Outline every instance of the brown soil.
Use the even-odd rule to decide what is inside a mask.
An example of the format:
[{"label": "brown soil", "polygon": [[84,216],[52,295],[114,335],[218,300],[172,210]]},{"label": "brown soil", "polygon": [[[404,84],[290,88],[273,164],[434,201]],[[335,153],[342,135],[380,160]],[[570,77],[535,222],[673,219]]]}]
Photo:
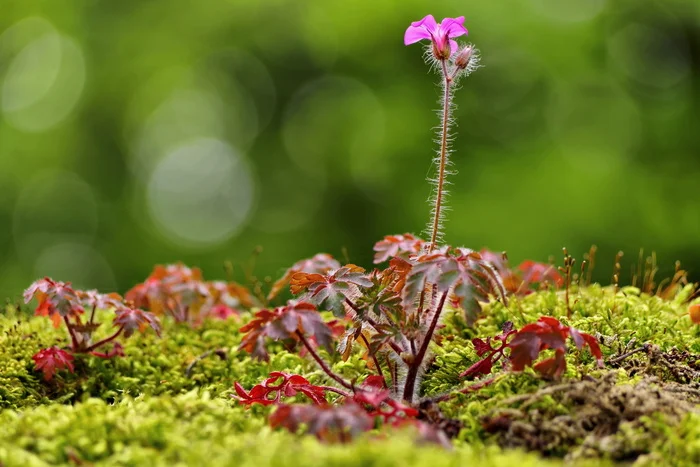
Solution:
[{"label": "brown soil", "polygon": [[[587,457],[604,457],[618,461],[631,460],[649,452],[652,445],[659,442],[659,434],[650,429],[645,417],[663,417],[664,422],[671,425],[677,424],[689,412],[699,410],[696,404],[700,403],[700,392],[697,372],[689,363],[697,364],[697,358],[678,352],[664,354],[649,348],[647,365],[638,372],[646,374],[637,384],[618,384],[616,371],[610,371],[599,379],[590,378],[548,386],[534,393],[515,396],[504,401],[482,420],[485,430],[495,435],[498,444],[505,447],[538,451],[545,455],[563,456],[567,459]],[[664,382],[653,374],[657,371],[672,378]]]}]

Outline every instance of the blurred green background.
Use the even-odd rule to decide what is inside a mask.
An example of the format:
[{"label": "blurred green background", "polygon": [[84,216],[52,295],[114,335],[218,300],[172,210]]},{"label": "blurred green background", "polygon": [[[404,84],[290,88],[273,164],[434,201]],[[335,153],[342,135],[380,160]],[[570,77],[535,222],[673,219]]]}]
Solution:
[{"label": "blurred green background", "polygon": [[36,276],[47,275],[83,286],[122,291],[145,278],[154,264],[180,260],[204,268],[207,278],[223,277],[222,262],[244,263],[262,245],[254,273],[275,276],[296,260],[324,251],[369,267],[373,243],[388,233],[421,232],[429,220],[428,196],[438,93],[419,46],[403,46],[404,28],[430,12],[437,17],[465,15],[470,39],[481,50],[483,67],[466,80],[456,96],[458,123],[450,203],[444,238],[451,244],[508,251],[512,260],[559,258],[563,245],[577,258],[594,243],[599,247],[597,278],[608,280],[616,250],[627,252],[624,270],[628,272],[640,248],[656,251],[667,272],[679,258],[697,280],[700,267],[700,1],[696,0],[517,0],[480,1],[282,0],[2,0],[0,11],[0,297],[16,297]]}]

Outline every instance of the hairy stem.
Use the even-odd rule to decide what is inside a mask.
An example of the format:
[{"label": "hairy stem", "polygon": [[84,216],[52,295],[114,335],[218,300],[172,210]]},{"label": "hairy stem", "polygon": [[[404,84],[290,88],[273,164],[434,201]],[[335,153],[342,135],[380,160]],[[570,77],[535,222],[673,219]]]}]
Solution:
[{"label": "hairy stem", "polygon": [[101,346],[106,344],[112,341],[121,335],[121,334],[124,329],[122,325],[112,336],[111,336],[104,339],[92,345],[86,349],[85,350],[86,353],[90,352]]},{"label": "hairy stem", "polygon": [[296,331],[296,334],[299,338],[302,343],[307,349],[308,351],[326,374],[331,378],[347,389],[354,390],[353,385],[345,380],[341,377],[333,372],[329,366],[324,362],[309,343],[305,336],[300,331]]},{"label": "hairy stem", "polygon": [[403,398],[405,401],[412,402],[414,394],[416,380],[426,354],[434,332],[443,309],[445,301],[447,297],[447,292],[443,293],[439,303],[434,313],[434,315],[429,327],[424,337],[419,350],[409,367],[404,388]]},{"label": "hairy stem", "polygon": [[442,124],[441,132],[440,155],[438,182],[436,188],[431,237],[428,249],[428,253],[432,252],[436,244],[440,227],[440,222],[442,205],[444,192],[445,176],[447,162],[448,152],[447,146],[448,142],[450,105],[451,82],[452,80],[448,73],[446,62],[443,58],[441,62],[442,71],[444,82],[443,86],[444,90]]}]

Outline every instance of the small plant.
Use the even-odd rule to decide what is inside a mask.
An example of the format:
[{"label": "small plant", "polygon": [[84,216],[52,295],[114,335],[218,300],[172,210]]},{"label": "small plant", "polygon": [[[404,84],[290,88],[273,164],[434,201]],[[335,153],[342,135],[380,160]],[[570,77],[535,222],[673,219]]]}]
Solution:
[{"label": "small plant", "polygon": [[206,318],[226,319],[231,316],[237,316],[241,307],[250,308],[256,303],[254,299],[246,288],[234,282],[212,281],[205,281],[200,270],[196,268],[191,268],[179,263],[164,266],[160,265],[156,266],[150,276],[142,283],[135,286],[125,294],[125,298],[137,307],[149,310],[158,316],[169,315],[179,322],[188,322],[196,325]]},{"label": "small plant", "polygon": [[[504,366],[512,371],[521,371],[530,366],[543,375],[552,378],[559,379],[566,369],[565,355],[567,350],[566,341],[569,337],[573,340],[576,347],[580,349],[587,345],[591,353],[596,359],[599,367],[603,367],[602,352],[595,337],[564,325],[554,318],[548,317],[540,317],[536,323],[528,324],[518,331],[514,329],[511,322],[505,323],[500,334],[485,341],[476,337],[472,342],[478,356],[483,358],[464,371],[460,376],[470,378],[491,373],[493,365],[500,360],[506,362]],[[542,352],[550,349],[554,351],[554,356],[533,364]],[[494,341],[498,342],[496,347],[492,346]]]},{"label": "small plant", "polygon": [[[101,294],[94,290],[86,291],[74,289],[70,283],[55,281],[47,277],[36,281],[24,292],[24,299],[27,304],[34,298],[39,302],[34,315],[50,317],[55,328],[65,324],[70,340],[70,350],[64,350],[54,346],[40,351],[33,356],[36,370],[43,372],[45,381],[51,381],[57,370],[66,369],[73,373],[73,362],[75,354],[87,354],[106,359],[124,355],[122,346],[116,339],[121,336],[127,338],[137,331],[143,332],[150,327],[160,336],[160,324],[157,318],[150,313],[133,307],[130,303],[124,302],[119,294]],[[98,310],[113,310],[114,316],[112,323],[116,330],[110,335],[98,341],[93,341],[93,335],[101,325],[96,319],[96,312]],[[85,316],[88,309],[90,316]],[[108,348],[111,344],[111,349],[100,351]]]},{"label": "small plant", "polygon": [[488,250],[481,250],[482,257],[492,263],[502,278],[505,288],[508,294],[519,296],[527,295],[535,291],[550,288],[559,288],[565,285],[565,280],[554,265],[541,263],[530,260],[525,260],[521,264],[514,268],[510,267],[506,253],[497,254]]},{"label": "small plant", "polygon": [[[429,435],[425,423],[417,419],[421,384],[441,320],[448,309],[461,311],[468,325],[474,325],[482,311],[481,304],[495,299],[507,304],[507,294],[524,295],[543,287],[562,287],[564,279],[554,266],[527,261],[514,270],[509,267],[505,255],[440,245],[446,181],[448,172],[451,113],[455,82],[478,67],[478,53],[472,45],[460,47],[453,39],[467,34],[463,18],[446,18],[439,24],[429,15],[408,27],[404,39],[406,45],[423,40],[429,40],[426,56],[428,63],[440,72],[443,93],[438,155],[436,159],[438,174],[434,182],[433,205],[428,242],[410,234],[388,236],[374,245],[374,264],[388,263],[388,267],[368,272],[353,264],[342,265],[328,255],[322,254],[295,264],[273,286],[266,299],[273,300],[288,285],[295,298],[282,306],[260,309],[241,330],[244,334],[240,347],[259,359],[268,359],[267,340],[283,341],[288,349],[298,348],[310,355],[335,386],[313,385],[303,376],[274,372],[262,383],[247,391],[236,382],[235,397],[243,404],[276,405],[277,409],[270,418],[271,424],[295,431],[302,425],[322,440],[330,432],[333,439],[345,441],[349,435],[371,429],[373,419],[388,425],[414,424],[429,439],[438,440],[440,436]],[[585,344],[602,365],[602,355],[594,337],[565,326],[553,318],[543,317],[517,331],[509,324],[493,339],[473,341],[481,360],[461,374],[466,379],[490,373],[495,363],[500,361],[511,370],[520,371],[529,365],[548,377],[560,377],[566,368],[566,341],[570,336],[579,349]],[[360,382],[347,379],[333,370],[333,365],[322,357],[321,347],[332,358],[348,359],[355,349],[366,362],[369,373]],[[440,401],[485,386],[489,380],[465,388],[457,388],[434,399]],[[286,405],[282,397],[295,397],[300,394],[311,400],[312,406]],[[336,320],[329,323],[322,319],[319,310],[332,312]],[[554,356],[535,363],[542,351],[554,350]],[[336,329],[345,327],[341,336]]]}]

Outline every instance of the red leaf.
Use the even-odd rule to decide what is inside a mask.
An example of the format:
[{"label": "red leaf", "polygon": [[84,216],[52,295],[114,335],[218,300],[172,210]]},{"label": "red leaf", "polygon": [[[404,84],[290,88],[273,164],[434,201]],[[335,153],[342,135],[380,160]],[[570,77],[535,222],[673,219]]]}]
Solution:
[{"label": "red leaf", "polygon": [[376,390],[380,390],[384,389],[384,377],[377,375],[369,375],[364,381],[361,386],[365,387],[372,388]]},{"label": "red leaf", "polygon": [[564,283],[564,279],[559,273],[554,265],[540,263],[529,260],[527,260],[520,264],[518,268],[523,274],[523,281],[528,284],[549,282],[557,287],[561,287]]},{"label": "red leaf", "polygon": [[247,351],[257,358],[263,360],[267,360],[268,356],[264,346],[265,337],[277,340],[289,339],[298,340],[297,332],[313,337],[316,342],[331,352],[332,348],[332,330],[323,320],[313,304],[302,302],[298,303],[292,301],[287,306],[278,307],[273,310],[264,309],[257,312],[254,319],[239,330],[246,335],[244,335],[239,348]]},{"label": "red leaf", "polygon": [[387,236],[382,240],[376,243],[374,247],[375,254],[374,261],[375,264],[381,263],[393,258],[399,258],[406,259],[421,252],[424,244],[423,240],[410,234],[398,235]]},{"label": "red leaf", "polygon": [[576,346],[580,349],[587,344],[592,355],[596,358],[598,366],[602,368],[603,366],[603,356],[598,342],[596,338],[589,334],[581,332],[574,328],[570,328],[570,332],[571,336],[574,341]]},{"label": "red leaf", "polygon": [[335,407],[312,405],[280,405],[269,418],[270,425],[274,428],[284,428],[293,433],[298,433],[299,429],[304,427],[307,433],[315,436],[320,440],[326,442],[348,442],[361,433],[371,430],[374,426],[374,421],[362,408],[355,404],[346,404],[339,407]]},{"label": "red leaf", "polygon": [[238,382],[234,383],[234,389],[238,395],[237,399],[244,405],[251,405],[256,403],[264,405],[270,405],[279,402],[282,395],[289,397],[294,396],[299,392],[311,399],[316,404],[326,404],[325,393],[325,388],[310,384],[308,380],[299,375],[294,375],[281,372],[272,372],[268,378],[261,384],[255,386],[247,393]]},{"label": "red leaf", "polygon": [[479,302],[487,302],[492,295],[506,303],[505,290],[499,275],[490,263],[483,260],[477,252],[462,248],[455,249],[451,252],[447,246],[430,254],[417,255],[413,260],[413,266],[406,279],[406,284],[402,292],[402,301],[404,308],[409,309],[414,308],[418,298],[428,285],[433,285],[438,293],[452,292],[451,301],[454,306],[463,309],[469,326],[475,321],[481,308]]},{"label": "red leaf", "polygon": [[521,371],[527,366],[532,366],[541,351],[555,349],[555,357],[541,362],[533,366],[536,370],[550,377],[559,378],[566,368],[566,361],[564,357],[566,350],[566,339],[570,336],[578,348],[582,348],[584,344],[588,345],[592,355],[598,360],[598,365],[603,366],[602,353],[596,340],[593,336],[564,325],[553,317],[540,317],[536,323],[528,324],[515,334],[509,345],[511,350],[510,357],[513,371]]},{"label": "red leaf", "polygon": [[129,337],[137,330],[142,333],[150,326],[160,337],[160,324],[157,318],[151,313],[136,309],[124,307],[115,311],[116,316],[113,321],[113,324],[118,327],[123,327],[124,337]]},{"label": "red leaf", "polygon": [[35,297],[39,303],[35,311],[35,315],[40,316],[47,316],[51,318],[55,327],[59,326],[62,319],[68,317],[76,317],[84,312],[84,310],[76,293],[69,283],[54,281],[46,276],[45,278],[35,281],[24,293],[24,297],[25,303],[29,303]]},{"label": "red leaf", "polygon": [[267,297],[268,302],[273,299],[286,287],[291,278],[295,273],[302,272],[312,274],[324,274],[332,270],[338,269],[341,265],[331,256],[324,253],[320,253],[311,258],[300,261],[296,263],[285,272],[284,276],[274,283]]},{"label": "red leaf", "polygon": [[459,376],[468,378],[475,377],[479,375],[485,375],[490,373],[492,369],[493,362],[492,361],[492,355],[476,362],[472,365]]},{"label": "red leaf", "polygon": [[74,372],[74,368],[72,362],[74,358],[71,354],[55,346],[41,350],[32,357],[35,363],[35,369],[43,372],[44,381],[50,381],[58,370],[63,369],[67,369],[72,373]]},{"label": "red leaf", "polygon": [[496,350],[491,346],[490,342],[484,341],[479,338],[473,338],[472,342],[475,348],[477,355],[481,357],[486,353],[490,351]]},{"label": "red leaf", "polygon": [[355,265],[349,264],[325,275],[320,274],[296,273],[292,276],[290,281],[292,293],[297,294],[306,290],[308,292],[299,299],[312,303],[321,309],[331,310],[338,317],[344,317],[346,313],[346,299],[350,300],[359,294],[360,288],[372,287],[373,283],[367,276],[363,268]]},{"label": "red leaf", "polygon": [[533,368],[540,373],[545,376],[556,379],[559,379],[566,369],[565,351],[557,350],[554,357],[543,360],[534,365]]}]

